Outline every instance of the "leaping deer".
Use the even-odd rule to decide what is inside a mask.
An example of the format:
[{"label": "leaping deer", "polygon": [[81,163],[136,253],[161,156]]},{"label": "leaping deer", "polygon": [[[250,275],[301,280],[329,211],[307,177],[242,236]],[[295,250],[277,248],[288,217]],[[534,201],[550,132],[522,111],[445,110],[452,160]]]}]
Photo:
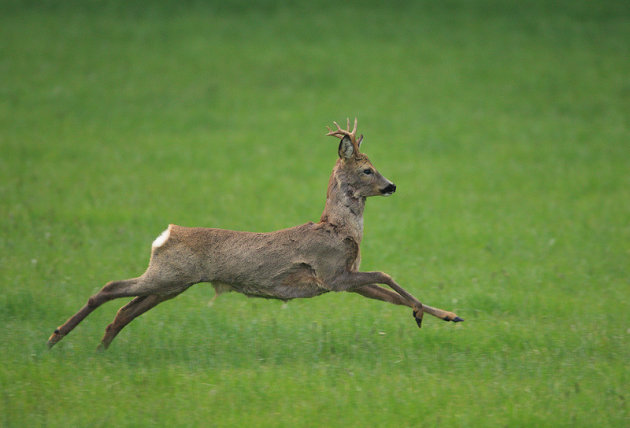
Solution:
[{"label": "leaping deer", "polygon": [[[366,297],[410,307],[419,328],[425,312],[447,321],[464,321],[455,314],[423,304],[400,286],[385,272],[359,272],[360,246],[363,233],[363,213],[367,196],[391,196],[396,190],[396,186],[376,170],[366,155],[360,152],[363,135],[356,139],[357,119],[352,130],[349,118],[345,130],[334,121],[336,128],[325,135],[339,138],[338,159],[330,177],[324,211],[318,224],[311,222],[291,228],[268,233],[257,233],[208,228],[189,228],[171,224],[153,243],[148,269],[137,278],[110,282],[88,300],[85,306],[52,333],[47,346],[52,347],[71,331],[94,310],[105,302],[122,297],[136,297],[118,311],[112,323],[108,325],[99,347],[105,350],[121,330],[134,319],[162,302],[173,298],[196,283],[207,282],[212,284],[217,295],[226,291],[235,291],[250,296],[286,300],[313,297],[332,291],[344,291],[355,292]],[[375,284],[386,284],[393,292]]]}]

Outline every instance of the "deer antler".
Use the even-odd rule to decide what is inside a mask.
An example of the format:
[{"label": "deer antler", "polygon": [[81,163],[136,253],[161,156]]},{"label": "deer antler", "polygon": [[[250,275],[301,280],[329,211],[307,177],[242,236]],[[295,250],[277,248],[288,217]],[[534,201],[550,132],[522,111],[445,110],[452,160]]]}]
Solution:
[{"label": "deer antler", "polygon": [[358,120],[359,119],[355,118],[353,130],[350,132],[350,120],[351,119],[347,118],[347,126],[345,130],[340,127],[337,122],[333,122],[337,129],[338,130],[332,130],[327,126],[328,131],[327,136],[333,136],[341,139],[345,136],[349,137],[355,149],[355,153],[361,153],[359,149],[363,138],[363,135],[360,136],[357,141],[356,134],[358,124]]}]

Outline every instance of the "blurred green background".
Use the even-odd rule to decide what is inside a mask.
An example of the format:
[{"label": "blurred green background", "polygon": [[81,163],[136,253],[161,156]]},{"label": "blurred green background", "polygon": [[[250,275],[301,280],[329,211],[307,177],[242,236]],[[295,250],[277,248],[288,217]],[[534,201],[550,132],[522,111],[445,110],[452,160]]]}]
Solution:
[{"label": "blurred green background", "polygon": [[[388,2],[278,1],[0,1],[0,339],[0,426],[307,426],[628,426],[630,263],[630,6],[627,1],[392,1]],[[170,223],[265,232],[319,219],[338,143],[325,135],[325,126],[355,115],[366,138],[363,147],[380,171],[399,186],[395,197],[370,199],[366,210],[362,269],[386,271],[424,303],[455,311],[467,321],[456,325],[431,318],[418,331],[409,310],[345,293],[287,303],[224,295],[210,308],[211,288],[203,284],[143,315],[123,331],[106,354],[93,351],[123,299],[103,305],[49,353],[44,346],[49,335],[107,281],[137,276],[147,265],[150,243]]]}]

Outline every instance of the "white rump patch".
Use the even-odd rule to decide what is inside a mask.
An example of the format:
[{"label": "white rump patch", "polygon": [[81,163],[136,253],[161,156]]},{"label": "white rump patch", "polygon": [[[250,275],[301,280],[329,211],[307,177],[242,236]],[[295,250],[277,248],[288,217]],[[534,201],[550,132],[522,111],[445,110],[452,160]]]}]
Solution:
[{"label": "white rump patch", "polygon": [[164,231],[153,241],[152,246],[153,248],[157,248],[162,246],[168,239],[170,235],[170,226]]}]

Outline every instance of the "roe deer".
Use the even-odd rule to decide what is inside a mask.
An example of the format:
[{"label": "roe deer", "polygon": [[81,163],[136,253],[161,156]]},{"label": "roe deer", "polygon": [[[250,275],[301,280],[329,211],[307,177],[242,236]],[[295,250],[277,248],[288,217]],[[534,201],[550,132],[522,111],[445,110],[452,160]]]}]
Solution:
[{"label": "roe deer", "polygon": [[[421,326],[423,311],[447,321],[464,321],[454,313],[424,305],[400,286],[385,272],[359,272],[360,255],[359,248],[363,232],[363,213],[367,196],[389,196],[395,192],[396,186],[377,171],[366,155],[359,151],[363,136],[356,137],[357,119],[351,132],[349,118],[345,130],[335,122],[336,129],[325,134],[341,139],[338,149],[339,157],[330,177],[324,211],[318,224],[311,222],[291,228],[269,233],[256,233],[207,228],[189,228],[171,224],[153,243],[149,265],[144,273],[136,278],[110,282],[88,300],[85,306],[55,331],[48,340],[48,346],[52,347],[71,331],[90,313],[105,302],[122,297],[136,297],[118,311],[112,323],[107,327],[99,347],[106,349],[118,333],[135,318],[162,302],[173,298],[196,283],[211,282],[217,294],[227,291],[235,291],[251,296],[285,300],[312,297],[332,291],[351,291],[370,298],[410,307],[418,326]],[[393,292],[375,284],[386,284]]]}]

